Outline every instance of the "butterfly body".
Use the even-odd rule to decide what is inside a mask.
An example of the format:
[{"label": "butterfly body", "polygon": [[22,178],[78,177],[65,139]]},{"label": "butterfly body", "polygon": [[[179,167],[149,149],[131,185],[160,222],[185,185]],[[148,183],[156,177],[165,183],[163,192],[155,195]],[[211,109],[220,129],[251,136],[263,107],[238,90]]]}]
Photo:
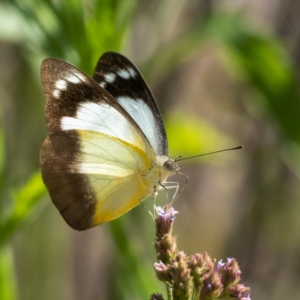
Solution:
[{"label": "butterfly body", "polygon": [[43,61],[41,68],[41,75],[44,91],[47,101],[45,112],[49,135],[41,148],[40,161],[44,183],[47,187],[53,202],[69,225],[77,230],[83,230],[114,219],[136,206],[159,189],[169,176],[179,171],[176,164],[171,167],[165,130],[161,116],[151,92],[137,69],[130,61],[120,54],[109,52],[100,57],[93,79],[71,65],[58,59],[47,59]]}]

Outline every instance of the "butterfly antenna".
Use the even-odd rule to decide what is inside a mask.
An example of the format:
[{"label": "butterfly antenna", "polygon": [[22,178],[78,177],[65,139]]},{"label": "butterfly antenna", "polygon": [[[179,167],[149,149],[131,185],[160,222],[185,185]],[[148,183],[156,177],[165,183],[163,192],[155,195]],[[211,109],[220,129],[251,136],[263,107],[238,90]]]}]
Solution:
[{"label": "butterfly antenna", "polygon": [[244,146],[239,146],[237,147],[224,149],[220,150],[207,153],[202,154],[189,157],[184,158],[183,159],[181,155],[177,158],[175,160],[176,162],[189,159],[199,157],[208,155],[218,153],[227,151],[236,150],[244,148]]},{"label": "butterfly antenna", "polygon": [[[189,159],[198,157],[208,155],[217,153],[222,152],[228,151],[241,149],[245,147],[243,146],[239,146],[237,147],[224,149],[207,153],[202,154],[189,157],[185,158],[182,158],[182,155],[181,155],[175,159],[176,162]],[[175,196],[172,200],[171,202],[171,206],[172,206],[174,202],[179,196],[185,188],[187,185],[188,181],[188,177],[186,174],[179,172],[175,172],[180,175],[185,176],[186,180],[183,186]]]}]

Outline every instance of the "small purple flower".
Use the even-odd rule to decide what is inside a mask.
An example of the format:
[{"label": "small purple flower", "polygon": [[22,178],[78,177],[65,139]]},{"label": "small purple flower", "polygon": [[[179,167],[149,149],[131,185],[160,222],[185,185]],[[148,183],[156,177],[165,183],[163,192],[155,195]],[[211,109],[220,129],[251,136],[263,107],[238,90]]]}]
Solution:
[{"label": "small purple flower", "polygon": [[227,259],[227,263],[230,264],[230,262],[235,258],[232,258],[228,257]]},{"label": "small purple flower", "polygon": [[215,271],[219,271],[225,264],[225,262],[224,264],[222,260],[223,259],[219,260],[217,264],[215,269],[217,270]]},{"label": "small purple flower", "polygon": [[155,207],[157,214],[163,217],[167,216],[166,215],[166,211],[160,206],[155,206]]},{"label": "small purple flower", "polygon": [[172,220],[178,212],[179,211],[175,211],[173,207],[170,207],[170,208],[166,206],[164,207],[159,206],[155,206],[156,211],[158,215],[165,218],[168,217],[169,217],[171,221]]}]

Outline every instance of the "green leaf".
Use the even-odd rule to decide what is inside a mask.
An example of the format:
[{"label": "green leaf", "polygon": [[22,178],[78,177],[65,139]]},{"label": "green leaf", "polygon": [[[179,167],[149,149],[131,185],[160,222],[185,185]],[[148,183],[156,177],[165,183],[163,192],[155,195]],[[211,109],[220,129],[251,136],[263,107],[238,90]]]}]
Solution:
[{"label": "green leaf", "polygon": [[0,248],[0,299],[3,300],[12,300],[17,299],[16,291],[16,287],[17,285],[14,276],[14,262],[13,255],[11,247],[6,246],[8,247],[4,247]]},{"label": "green leaf", "polygon": [[46,189],[43,183],[40,173],[36,173],[31,177],[23,188],[13,193],[13,198],[14,202],[13,206],[11,210],[8,214],[4,215],[4,220],[0,224],[0,246],[6,242],[14,233],[17,229],[29,216],[32,212],[38,202],[39,202],[46,191]]}]

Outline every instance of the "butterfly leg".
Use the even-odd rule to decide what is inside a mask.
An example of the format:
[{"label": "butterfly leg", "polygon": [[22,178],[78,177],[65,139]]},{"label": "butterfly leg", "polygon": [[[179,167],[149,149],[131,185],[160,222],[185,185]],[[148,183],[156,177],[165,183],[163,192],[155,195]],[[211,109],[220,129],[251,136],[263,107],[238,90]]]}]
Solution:
[{"label": "butterfly leg", "polygon": [[186,174],[179,172],[176,174],[181,175],[185,177],[185,182],[182,188],[179,191],[179,183],[177,182],[178,183],[174,182],[176,183],[173,182],[173,184],[177,185],[175,193],[173,195],[172,202],[171,200],[171,205],[173,204],[175,200],[176,200],[187,185],[188,181],[188,176]]},{"label": "butterfly leg", "polygon": [[176,198],[178,194],[179,188],[179,182],[165,182],[170,185],[166,188],[169,190],[174,190],[174,192],[172,196],[172,200],[171,200],[169,205],[170,205],[171,208],[173,204],[173,203]]},{"label": "butterfly leg", "polygon": [[[170,206],[172,206],[177,194],[178,194],[179,188],[179,182],[166,182],[163,184],[160,183],[161,187],[163,187],[164,188],[166,192],[167,200],[168,201]],[[172,200],[170,202],[169,199],[169,195],[168,191],[170,190],[175,190],[172,196]]]},{"label": "butterfly leg", "polygon": [[153,200],[153,212],[154,218],[158,217],[156,215],[156,199],[158,194],[157,189],[156,185],[155,187],[154,185]]},{"label": "butterfly leg", "polygon": [[[140,199],[139,201],[141,205],[145,208],[150,215],[154,222],[155,222],[155,218],[156,218],[155,214],[155,210],[154,208],[153,213],[149,210],[143,202],[142,200],[144,199]],[[157,197],[157,193],[156,190],[153,194],[153,200],[155,204],[156,195]],[[154,203],[154,207],[155,209],[155,205]]]}]

